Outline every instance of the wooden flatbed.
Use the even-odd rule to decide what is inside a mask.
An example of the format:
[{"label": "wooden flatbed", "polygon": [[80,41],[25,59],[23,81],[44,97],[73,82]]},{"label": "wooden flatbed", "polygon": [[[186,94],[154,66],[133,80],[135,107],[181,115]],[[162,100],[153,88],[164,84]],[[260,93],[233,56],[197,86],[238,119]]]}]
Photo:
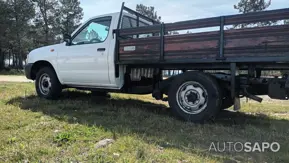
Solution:
[{"label": "wooden flatbed", "polygon": [[[226,63],[243,63],[244,65],[255,63],[259,64],[266,63],[270,63],[272,68],[274,67],[278,69],[284,67],[284,62],[289,62],[289,25],[285,25],[277,21],[282,20],[289,19],[289,9],[276,10],[252,13],[217,17],[166,24],[162,23],[149,26],[125,29],[119,29],[115,30],[117,36],[116,64],[158,66],[171,64],[172,68],[176,66],[181,68],[180,63],[185,64],[202,64],[199,66],[209,69],[211,64],[223,65]],[[219,30],[215,31],[194,33],[174,35],[168,35],[169,32],[183,30],[199,29],[217,26]],[[269,26],[238,29],[232,29],[232,25],[249,24],[259,22],[267,22],[269,21],[276,21],[275,25]],[[138,36],[148,34],[147,38],[140,38]],[[280,63],[280,67],[275,65]]]}]

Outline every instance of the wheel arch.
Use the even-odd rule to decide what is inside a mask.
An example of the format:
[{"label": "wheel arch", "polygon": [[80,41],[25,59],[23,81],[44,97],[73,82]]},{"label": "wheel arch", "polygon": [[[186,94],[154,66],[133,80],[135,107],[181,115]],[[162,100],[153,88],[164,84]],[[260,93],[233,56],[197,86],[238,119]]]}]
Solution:
[{"label": "wheel arch", "polygon": [[218,77],[214,75],[209,73],[205,73],[200,71],[189,71],[173,76],[169,77],[166,79],[162,81],[161,80],[160,86],[160,90],[167,95],[171,84],[175,79],[181,76],[188,75],[194,76],[195,75],[199,73],[205,74],[206,75],[212,78],[218,82],[220,85],[222,82],[222,80],[218,78]]},{"label": "wheel arch", "polygon": [[44,60],[40,60],[36,62],[35,62],[32,67],[31,70],[31,79],[34,80],[36,79],[36,75],[38,71],[42,68],[46,67],[50,67],[55,73],[57,77],[59,80],[60,82],[60,79],[54,67],[49,61]]}]

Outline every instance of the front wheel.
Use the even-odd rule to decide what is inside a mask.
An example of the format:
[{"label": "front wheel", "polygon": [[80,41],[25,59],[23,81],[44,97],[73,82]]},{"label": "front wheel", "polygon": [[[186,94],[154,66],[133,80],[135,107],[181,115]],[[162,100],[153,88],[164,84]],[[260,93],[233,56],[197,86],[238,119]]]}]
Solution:
[{"label": "front wheel", "polygon": [[48,67],[43,67],[45,68],[40,69],[37,74],[35,83],[36,91],[39,97],[47,99],[58,99],[59,96],[62,90],[62,88],[61,84],[58,79],[56,74],[52,68]]},{"label": "front wheel", "polygon": [[221,92],[218,84],[214,78],[204,73],[200,72],[188,72],[178,76],[172,83],[169,92],[169,104],[172,109],[173,114],[182,119],[186,121],[197,122],[202,122],[211,119],[216,116],[220,108],[221,102]]}]

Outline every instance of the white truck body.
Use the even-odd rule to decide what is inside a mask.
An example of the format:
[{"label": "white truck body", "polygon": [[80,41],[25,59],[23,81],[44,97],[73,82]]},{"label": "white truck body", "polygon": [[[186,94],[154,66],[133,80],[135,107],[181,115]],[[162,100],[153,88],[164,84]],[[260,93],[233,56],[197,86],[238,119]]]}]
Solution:
[{"label": "white truck body", "polygon": [[[27,60],[27,64],[32,64],[41,61],[46,61],[50,63],[53,67],[61,84],[74,87],[96,88],[111,89],[119,89],[123,86],[124,82],[123,75],[124,77],[124,70],[123,66],[120,66],[119,73],[120,74],[118,78],[115,77],[115,66],[114,62],[115,46],[115,41],[116,37],[114,35],[113,30],[117,28],[119,19],[120,13],[113,13],[111,14],[103,15],[94,17],[86,21],[71,34],[72,41],[82,30],[93,23],[105,21],[110,22],[110,25],[104,29],[102,24],[96,24],[95,29],[100,31],[94,31],[99,35],[104,35],[102,37],[107,36],[100,42],[79,44],[71,45],[67,45],[66,42],[54,45],[39,48],[34,50],[29,53]],[[133,16],[129,14],[125,13],[124,15],[133,18]],[[108,31],[104,30],[108,29]]]}]

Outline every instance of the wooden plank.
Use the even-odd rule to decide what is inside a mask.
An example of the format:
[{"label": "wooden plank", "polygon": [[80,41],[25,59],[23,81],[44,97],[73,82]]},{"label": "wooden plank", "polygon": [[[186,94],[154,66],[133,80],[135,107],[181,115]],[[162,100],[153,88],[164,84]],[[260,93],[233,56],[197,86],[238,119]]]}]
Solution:
[{"label": "wooden plank", "polygon": [[267,37],[254,37],[244,38],[226,39],[225,42],[225,48],[236,48],[240,47],[245,48],[255,47],[259,46],[264,48],[269,48],[269,46],[277,45],[281,45],[289,47],[289,37],[287,36],[269,36]]},{"label": "wooden plank", "polygon": [[215,50],[199,51],[182,51],[182,53],[179,53],[179,51],[173,52],[167,52],[164,58],[165,58],[165,61],[167,61],[175,59],[185,59],[183,60],[190,59],[210,59],[215,58],[215,57],[218,52],[218,51],[216,48]]},{"label": "wooden plank", "polygon": [[145,34],[150,33],[159,33],[161,28],[161,25],[153,25],[151,26],[139,27],[133,28],[121,29],[119,30],[119,34],[120,36],[131,35]]},{"label": "wooden plank", "polygon": [[218,48],[218,40],[213,40],[211,41],[206,41],[190,42],[173,43],[166,43],[165,46],[165,53],[169,52],[170,51],[181,51],[179,52],[186,50],[197,50],[195,51],[202,49]]},{"label": "wooden plank", "polygon": [[147,38],[143,38],[133,39],[121,40],[119,41],[120,45],[121,46],[125,46],[140,45],[151,44],[155,44],[160,42],[160,37],[149,37]]},{"label": "wooden plank", "polygon": [[187,34],[175,35],[171,35],[165,36],[165,43],[181,42],[196,41],[203,41],[214,40],[218,40],[220,35],[219,36],[219,31],[214,31],[210,32],[206,32],[196,33]]},{"label": "wooden plank", "polygon": [[153,61],[158,61],[159,57],[159,54],[154,54],[156,55],[141,55],[135,56],[137,55],[129,56],[122,56],[121,54],[120,58],[120,61],[145,61],[149,62],[150,60]]},{"label": "wooden plank", "polygon": [[180,22],[172,23],[165,24],[165,30],[166,32],[171,31],[179,30],[192,29],[201,28],[210,27],[219,26],[220,24],[220,18],[218,17],[215,17],[211,18],[201,19],[185,21]]},{"label": "wooden plank", "polygon": [[126,46],[122,46],[121,44],[119,51],[120,54],[129,53],[127,54],[135,53],[150,52],[159,52],[160,50],[160,46],[156,44],[144,44],[140,45],[136,45],[132,46],[135,48],[132,50],[126,50],[125,52],[125,47],[128,47]]},{"label": "wooden plank", "polygon": [[271,63],[272,62],[274,62],[274,57],[281,57],[288,56],[289,54],[289,52],[273,52],[267,53],[261,52],[263,53],[259,53],[253,52],[255,53],[240,53],[237,55],[234,53],[227,53],[226,56],[228,59],[231,58],[248,58],[248,62],[249,61],[251,57],[261,57],[260,60],[264,59],[262,58],[265,57],[272,57]]}]

